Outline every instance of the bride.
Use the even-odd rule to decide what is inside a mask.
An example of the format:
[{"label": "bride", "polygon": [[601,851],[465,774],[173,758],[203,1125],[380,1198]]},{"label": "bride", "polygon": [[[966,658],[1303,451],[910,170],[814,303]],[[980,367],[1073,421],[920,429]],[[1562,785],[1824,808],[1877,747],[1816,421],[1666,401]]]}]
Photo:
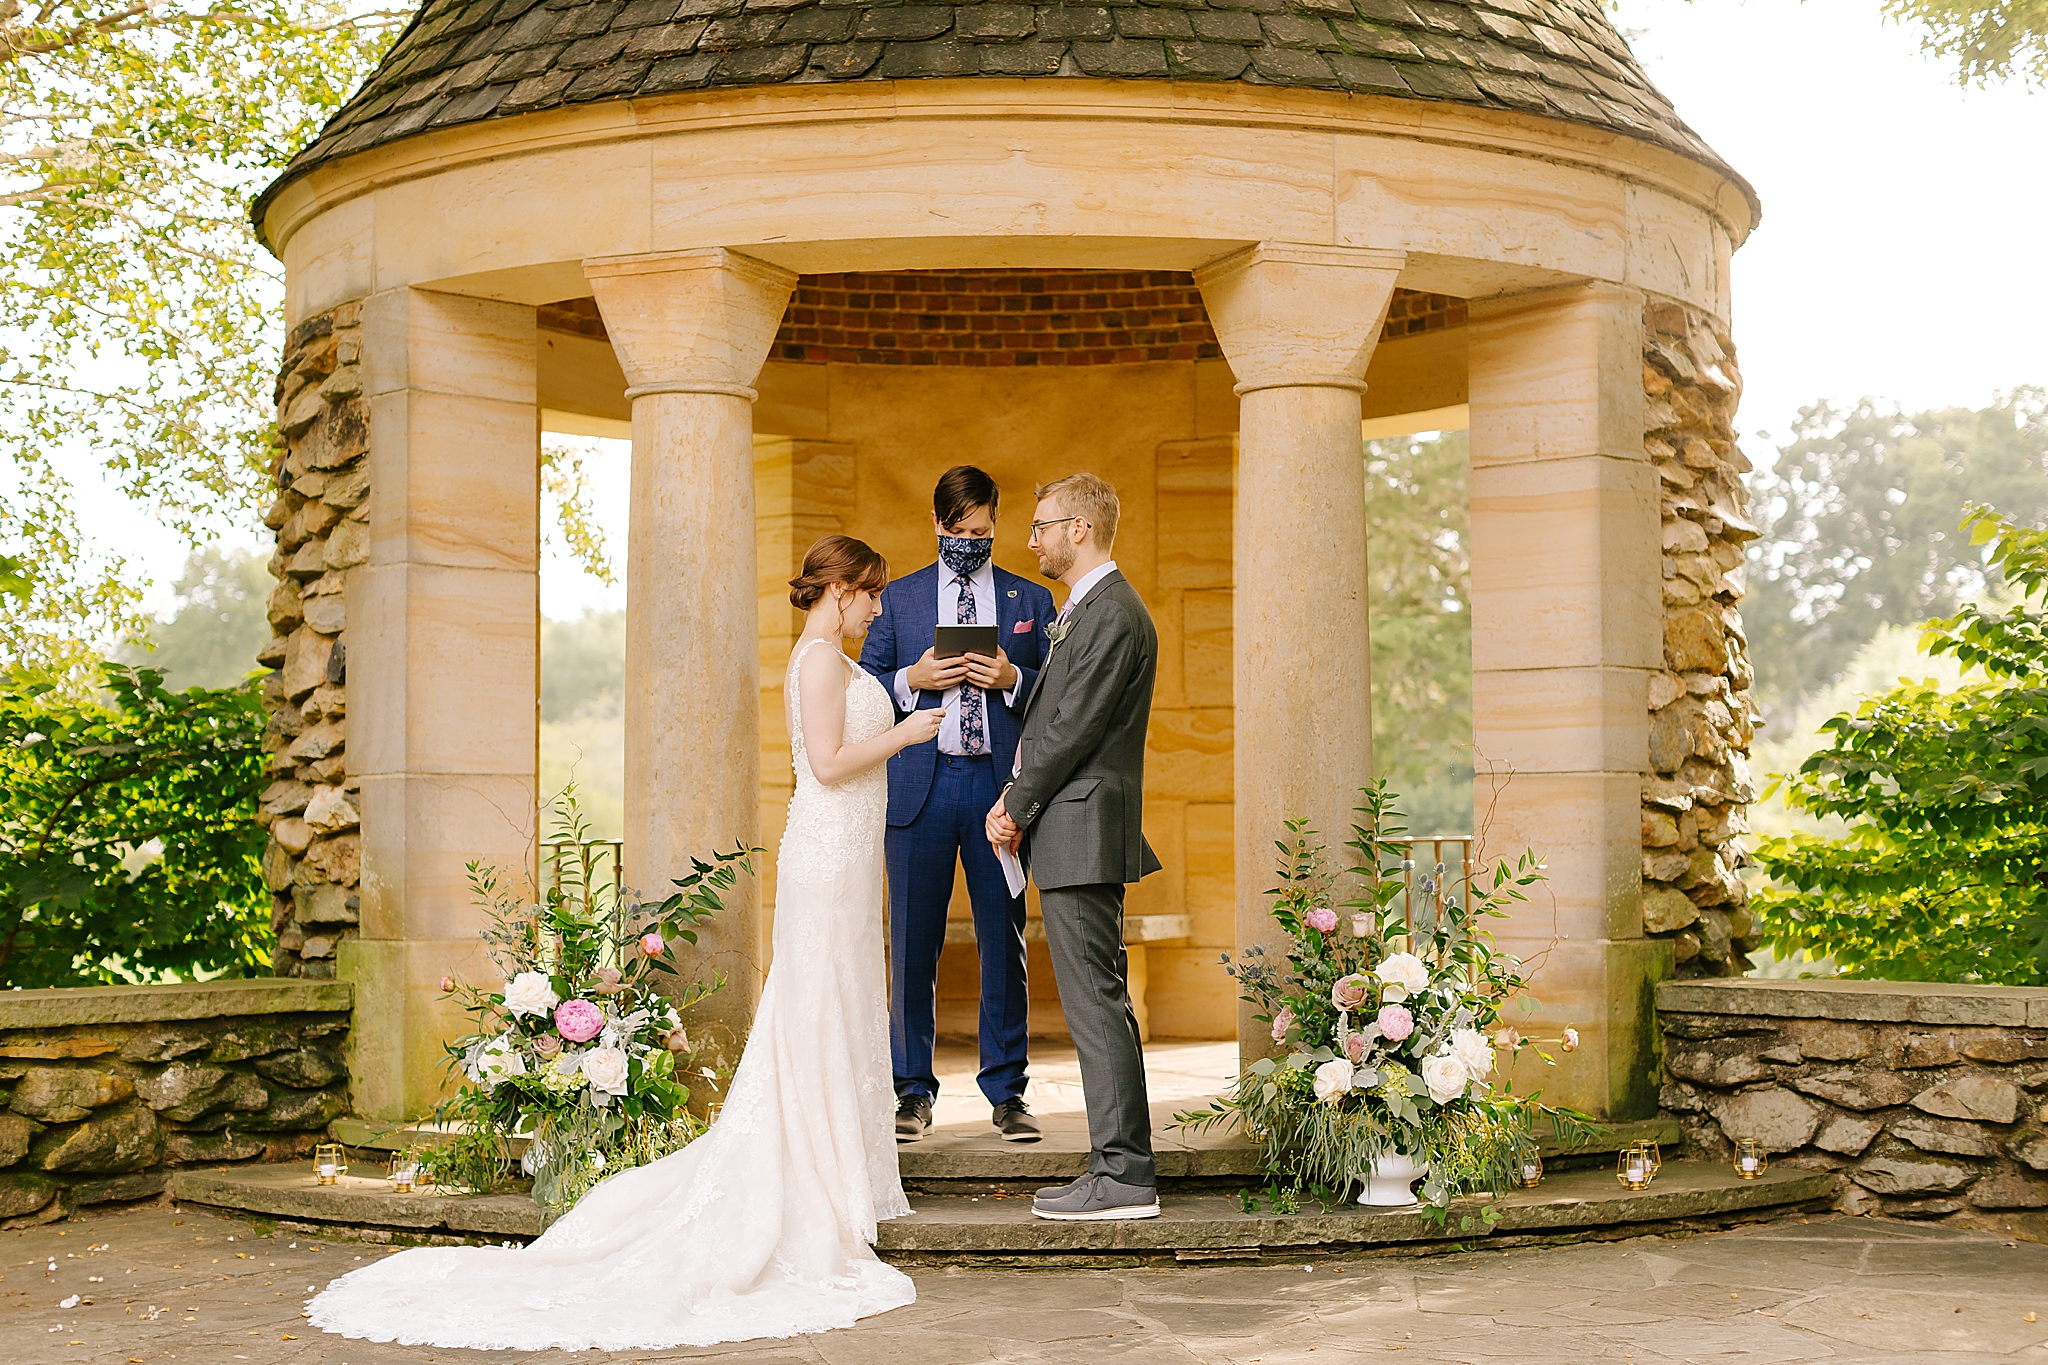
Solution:
[{"label": "bride", "polygon": [[913,1283],[871,1251],[879,1221],[910,1213],[897,1173],[882,945],[886,760],[902,748],[935,738],[943,712],[923,709],[897,724],[888,694],[843,653],[842,640],[860,637],[878,612],[887,564],[864,542],[834,534],[812,546],[790,596],[807,617],[785,681],[796,782],[778,862],[773,964],[722,1114],[706,1135],[668,1157],[607,1179],[528,1247],[439,1247],[408,1250],[340,1278],[310,1303],[313,1324],[350,1337],[453,1348],[659,1349],[820,1332],[914,1302]]}]

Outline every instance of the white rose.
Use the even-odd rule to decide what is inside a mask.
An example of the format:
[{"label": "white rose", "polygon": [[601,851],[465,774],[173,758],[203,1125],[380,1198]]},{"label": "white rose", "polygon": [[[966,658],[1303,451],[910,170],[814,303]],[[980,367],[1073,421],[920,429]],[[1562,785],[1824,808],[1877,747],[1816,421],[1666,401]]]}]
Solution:
[{"label": "white rose", "polygon": [[1480,1031],[1469,1029],[1453,1029],[1450,1039],[1450,1052],[1464,1065],[1471,1076],[1477,1078],[1486,1076],[1492,1069],[1494,1062],[1494,1048]]},{"label": "white rose", "polygon": [[615,1047],[601,1045],[584,1054],[582,1061],[582,1073],[594,1091],[613,1096],[625,1095],[628,1085],[628,1058],[625,1052]]},{"label": "white rose", "polygon": [[1334,1103],[1350,1090],[1354,1074],[1353,1064],[1346,1059],[1340,1058],[1324,1063],[1316,1069],[1313,1083],[1315,1096],[1322,1101]]},{"label": "white rose", "polygon": [[505,1007],[510,1014],[547,1015],[560,1003],[546,973],[535,971],[519,973],[504,987]]},{"label": "white rose", "polygon": [[490,1089],[509,1078],[526,1074],[525,1060],[503,1035],[486,1044],[473,1055],[471,1074],[476,1082]]},{"label": "white rose", "polygon": [[1422,992],[1428,986],[1428,972],[1421,960],[1412,954],[1406,952],[1389,955],[1374,971],[1383,984],[1382,998],[1385,1003],[1397,1003]]},{"label": "white rose", "polygon": [[1463,1061],[1454,1055],[1446,1053],[1425,1058],[1421,1065],[1421,1076],[1431,1097],[1436,1103],[1443,1104],[1458,1098],[1463,1094],[1470,1080],[1470,1074]]}]

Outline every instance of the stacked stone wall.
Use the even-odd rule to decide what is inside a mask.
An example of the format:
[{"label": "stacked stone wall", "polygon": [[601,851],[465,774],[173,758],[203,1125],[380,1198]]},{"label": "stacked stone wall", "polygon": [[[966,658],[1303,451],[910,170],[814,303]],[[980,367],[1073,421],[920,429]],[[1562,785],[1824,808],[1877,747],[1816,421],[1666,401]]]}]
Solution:
[{"label": "stacked stone wall", "polygon": [[1741,387],[1733,341],[1713,318],[1675,303],[1653,302],[1646,308],[1644,332],[1645,449],[1660,475],[1665,668],[1649,678],[1649,767],[1642,804],[1642,911],[1646,933],[1672,939],[1680,976],[1739,976],[1758,942],[1741,871],[1752,864],[1741,837],[1748,832],[1747,805],[1756,795],[1746,756],[1760,713],[1748,695],[1753,676],[1739,613],[1746,543],[1756,538],[1741,477],[1753,467],[1738,447],[1734,418]]},{"label": "stacked stone wall", "polygon": [[332,977],[337,943],[357,933],[360,849],[357,785],[346,763],[346,572],[367,558],[367,408],[362,395],[360,304],[350,304],[302,322],[289,336],[276,390],[283,448],[273,472],[278,494],[264,519],[279,537],[269,568],[278,582],[267,603],[273,636],[258,658],[271,671],[262,684],[270,720],[264,737],[272,782],[263,794],[260,817],[270,831],[262,864],[278,940],[273,969],[278,976]]},{"label": "stacked stone wall", "polygon": [[1668,982],[1657,991],[1665,1054],[1660,1107],[1680,1122],[1691,1155],[1727,1161],[1737,1138],[1758,1139],[1777,1163],[1841,1173],[1838,1201],[1844,1211],[1961,1222],[2048,1239],[2048,990],[1915,984],[1909,982]]},{"label": "stacked stone wall", "polygon": [[343,983],[236,982],[193,985],[24,991],[0,994],[0,1229],[59,1219],[84,1206],[151,1198],[163,1192],[172,1169],[181,1166],[288,1160],[308,1156],[328,1124],[348,1110],[348,1084],[341,1051],[349,1025],[350,991]]}]

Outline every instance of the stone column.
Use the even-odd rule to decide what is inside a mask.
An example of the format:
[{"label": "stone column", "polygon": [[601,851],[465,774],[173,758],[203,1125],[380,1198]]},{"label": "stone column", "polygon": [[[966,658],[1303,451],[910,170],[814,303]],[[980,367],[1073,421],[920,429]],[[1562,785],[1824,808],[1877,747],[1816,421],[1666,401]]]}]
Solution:
[{"label": "stone column", "polygon": [[539,466],[534,308],[401,288],[365,300],[362,325],[363,388],[369,411],[367,558],[348,572],[345,592],[349,642],[346,752],[361,798],[361,939],[341,944],[340,974],[357,982],[357,1020],[350,1042],[357,1113],[397,1120],[427,1114],[442,1092],[442,1043],[463,1031],[464,1017],[439,996],[444,973],[482,984],[493,980],[464,873],[469,859],[493,860],[521,878],[535,851],[537,789]]},{"label": "stone column", "polygon": [[1553,1035],[1566,1024],[1578,1027],[1585,1045],[1553,1070],[1524,1054],[1517,1087],[1613,1119],[1654,1113],[1652,985],[1670,972],[1670,947],[1644,938],[1640,909],[1640,802],[1648,761],[1646,693],[1650,672],[1662,666],[1657,475],[1644,453],[1640,293],[1597,283],[1471,302],[1469,332],[1472,611],[1477,821],[1486,863],[1533,848],[1546,858],[1549,880],[1498,934],[1504,946],[1534,964],[1533,992],[1544,1008],[1522,1031]]},{"label": "stone column", "polygon": [[[797,277],[736,253],[712,249],[587,261],[585,269],[629,386],[633,423],[625,691],[626,862],[629,883],[650,899],[664,895],[697,855],[759,840],[760,752],[755,461],[752,427],[753,390]],[[693,1012],[692,1034],[724,1062],[737,1062],[768,957],[756,883],[743,878],[728,897],[727,913],[701,931],[697,968],[726,973],[727,987]]]},{"label": "stone column", "polygon": [[[1405,255],[1367,249],[1264,242],[1194,272],[1241,398],[1234,534],[1235,877],[1239,944],[1278,944],[1263,892],[1272,885],[1273,844],[1290,816],[1304,816],[1334,845],[1348,830],[1357,790],[1372,779],[1361,401],[1364,379]],[[1266,1032],[1241,1005],[1238,1037],[1247,1060],[1271,1050]]]}]

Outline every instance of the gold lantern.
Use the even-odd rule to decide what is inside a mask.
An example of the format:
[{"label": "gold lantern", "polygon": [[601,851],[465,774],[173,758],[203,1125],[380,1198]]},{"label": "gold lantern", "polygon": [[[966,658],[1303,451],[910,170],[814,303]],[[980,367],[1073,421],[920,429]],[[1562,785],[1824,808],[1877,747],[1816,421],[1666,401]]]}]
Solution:
[{"label": "gold lantern", "polygon": [[1648,1187],[1656,1172],[1656,1162],[1654,1156],[1654,1144],[1637,1141],[1619,1152],[1617,1162],[1617,1178],[1619,1183],[1631,1191],[1641,1190]]},{"label": "gold lantern", "polygon": [[1518,1158],[1515,1170],[1515,1183],[1523,1188],[1535,1188],[1540,1184],[1543,1172],[1542,1157],[1532,1148]]},{"label": "gold lantern", "polygon": [[402,1194],[414,1192],[419,1178],[419,1163],[417,1153],[411,1149],[406,1149],[393,1154],[390,1160],[388,1179],[393,1192]]},{"label": "gold lantern", "polygon": [[343,1147],[340,1143],[324,1143],[316,1145],[314,1155],[314,1164],[317,1183],[321,1185],[335,1185],[348,1168]]},{"label": "gold lantern", "polygon": [[1655,1140],[1640,1140],[1634,1144],[1644,1149],[1648,1160],[1650,1172],[1653,1177],[1660,1172],[1662,1163],[1659,1145]]},{"label": "gold lantern", "polygon": [[1733,1166],[1739,1177],[1746,1180],[1758,1179],[1768,1168],[1768,1155],[1761,1142],[1751,1137],[1736,1140]]}]

